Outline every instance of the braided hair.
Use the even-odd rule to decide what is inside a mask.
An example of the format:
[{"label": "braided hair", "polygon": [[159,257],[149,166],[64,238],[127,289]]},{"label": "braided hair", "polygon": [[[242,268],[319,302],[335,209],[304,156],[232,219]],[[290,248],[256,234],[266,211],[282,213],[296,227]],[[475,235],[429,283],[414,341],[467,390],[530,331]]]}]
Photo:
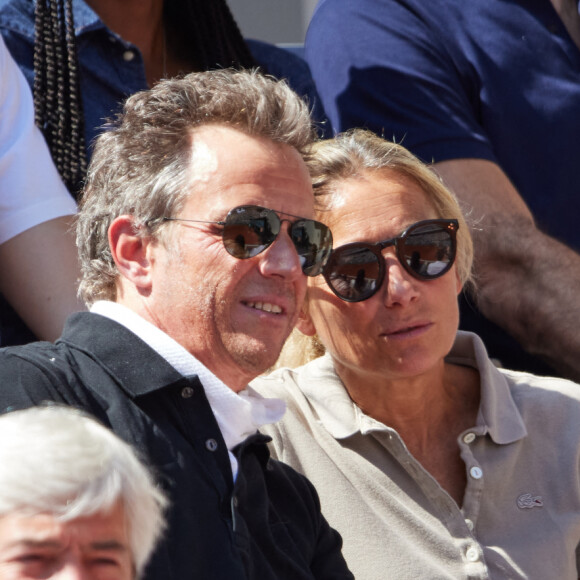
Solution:
[{"label": "braided hair", "polygon": [[84,128],[80,92],[72,10],[72,0],[37,0],[35,11],[34,78],[35,121],[44,135],[59,173],[71,193],[76,196],[86,172],[87,163],[85,147]]},{"label": "braided hair", "polygon": [[[36,0],[35,18],[34,71],[34,86],[35,120],[44,135],[59,173],[72,195],[78,197],[87,169],[87,157],[84,133],[84,118],[80,91],[79,70],[72,6],[72,0]],[[195,70],[208,70],[227,67],[248,68],[257,66],[225,0],[164,0],[164,22],[173,50]]]}]

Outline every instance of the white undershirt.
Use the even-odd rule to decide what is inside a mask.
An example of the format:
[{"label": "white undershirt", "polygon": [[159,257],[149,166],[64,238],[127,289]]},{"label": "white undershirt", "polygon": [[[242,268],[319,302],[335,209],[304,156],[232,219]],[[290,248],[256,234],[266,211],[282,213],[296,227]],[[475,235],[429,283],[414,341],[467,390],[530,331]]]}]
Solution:
[{"label": "white undershirt", "polygon": [[125,327],[136,335],[170,364],[176,371],[185,376],[198,375],[227,447],[233,475],[235,481],[238,469],[238,463],[231,450],[249,436],[255,433],[260,426],[278,421],[283,416],[286,407],[284,401],[274,398],[265,398],[249,387],[238,393],[234,392],[182,346],[168,335],[127,307],[111,301],[98,301],[91,306],[90,311],[113,320]]}]

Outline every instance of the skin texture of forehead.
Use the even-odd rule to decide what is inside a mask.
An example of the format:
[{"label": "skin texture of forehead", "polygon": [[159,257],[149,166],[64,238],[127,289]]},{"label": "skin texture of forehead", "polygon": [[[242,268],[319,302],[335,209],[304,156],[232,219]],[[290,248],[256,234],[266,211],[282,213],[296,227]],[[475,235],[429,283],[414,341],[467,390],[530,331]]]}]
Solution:
[{"label": "skin texture of forehead", "polygon": [[[404,208],[406,213],[412,213],[422,220],[439,217],[427,194],[415,180],[395,170],[389,169],[364,171],[359,175],[335,182],[329,205],[330,210],[318,213],[331,228],[337,245],[349,242],[360,241],[374,242],[398,235],[409,225],[415,221],[399,221],[400,210]],[[388,229],[388,235],[379,233]]]},{"label": "skin texture of forehead", "polygon": [[[306,186],[304,199],[305,203],[305,217],[312,217],[314,201],[307,168],[299,153],[291,146],[259,136],[252,136],[231,127],[216,124],[201,127],[193,133],[190,162],[190,185],[194,191],[207,186],[211,187],[213,196],[218,196],[232,185],[231,178],[238,185],[245,182],[248,187],[261,178],[259,172],[270,166],[279,165],[281,157],[285,162],[286,168],[296,175],[300,175]],[[284,210],[279,204],[285,200],[281,196],[279,202],[274,196],[267,206],[276,210]]]}]

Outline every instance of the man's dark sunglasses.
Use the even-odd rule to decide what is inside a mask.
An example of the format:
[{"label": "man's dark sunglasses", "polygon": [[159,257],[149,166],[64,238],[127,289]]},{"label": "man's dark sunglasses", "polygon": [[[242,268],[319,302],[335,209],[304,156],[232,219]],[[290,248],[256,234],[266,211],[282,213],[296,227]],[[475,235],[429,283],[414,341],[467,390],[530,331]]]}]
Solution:
[{"label": "man's dark sunglasses", "polygon": [[382,250],[390,246],[395,246],[397,259],[408,273],[419,280],[433,280],[445,274],[453,265],[456,255],[456,235],[459,225],[456,219],[437,219],[420,221],[411,225],[400,236],[374,244],[358,242],[344,245],[335,249],[325,267],[323,274],[328,285],[337,296],[346,302],[360,302],[372,297],[379,289],[384,281],[386,269]]},{"label": "man's dark sunglasses", "polygon": [[321,273],[332,251],[332,235],[330,229],[320,222],[254,205],[244,205],[232,209],[223,221],[209,221],[163,217],[162,221],[174,221],[213,224],[223,226],[222,235],[223,244],[230,255],[238,259],[252,258],[267,249],[276,239],[281,230],[281,223],[289,220],[279,218],[278,213],[298,219],[290,224],[289,233],[300,259],[303,273],[308,276],[315,276]]}]

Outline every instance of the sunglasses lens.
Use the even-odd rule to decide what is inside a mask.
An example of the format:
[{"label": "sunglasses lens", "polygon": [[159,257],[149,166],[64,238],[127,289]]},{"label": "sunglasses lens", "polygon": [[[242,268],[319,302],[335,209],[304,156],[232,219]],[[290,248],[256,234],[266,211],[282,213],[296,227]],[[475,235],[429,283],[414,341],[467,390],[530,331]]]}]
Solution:
[{"label": "sunglasses lens", "polygon": [[315,276],[321,273],[325,265],[332,250],[332,235],[330,229],[322,223],[312,220],[300,220],[292,224],[291,229],[291,237],[301,261],[303,273],[308,276]]},{"label": "sunglasses lens", "polygon": [[409,270],[420,279],[434,279],[446,273],[452,265],[455,257],[455,244],[450,232],[439,224],[423,224],[409,230],[402,240],[399,248],[401,256]]},{"label": "sunglasses lens", "polygon": [[277,215],[271,210],[255,206],[242,206],[233,209],[227,216],[223,232],[223,243],[229,254],[238,259],[246,259],[256,256],[273,243],[280,230],[280,221]]},{"label": "sunglasses lens", "polygon": [[381,274],[381,267],[378,257],[366,247],[354,244],[341,247],[334,251],[325,270],[325,279],[337,296],[346,301],[356,302],[368,299],[377,291]]}]

